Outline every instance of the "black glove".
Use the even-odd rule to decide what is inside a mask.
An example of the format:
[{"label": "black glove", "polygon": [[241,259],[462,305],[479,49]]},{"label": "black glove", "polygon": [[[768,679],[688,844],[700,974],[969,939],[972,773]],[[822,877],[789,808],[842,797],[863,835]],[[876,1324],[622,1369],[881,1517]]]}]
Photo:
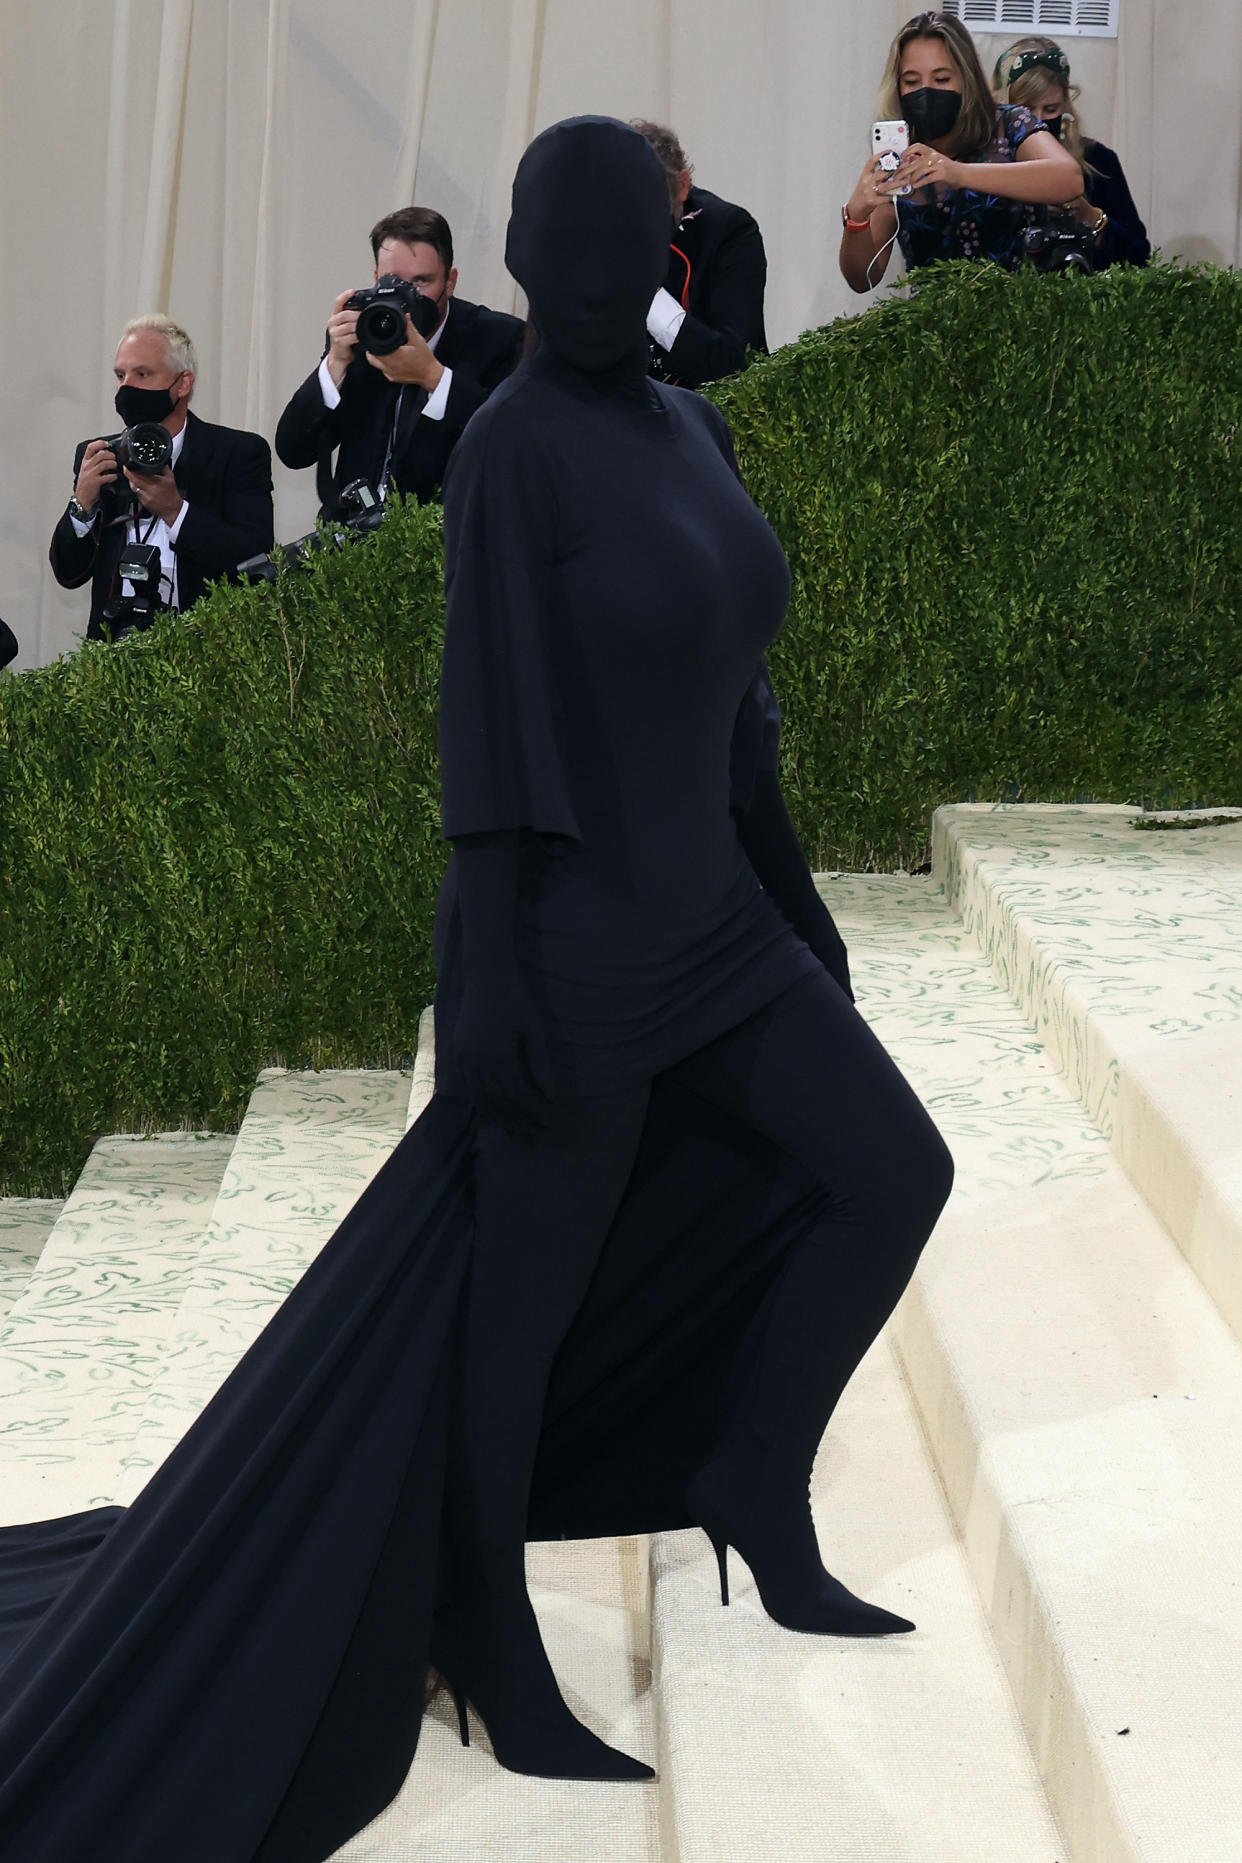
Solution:
[{"label": "black glove", "polygon": [[762,769],[756,777],[749,807],[736,817],[739,839],[760,881],[793,929],[811,949],[852,1002],[854,998],[845,945],[830,914],[819,895],[786,808],[776,773]]},{"label": "black glove", "polygon": [[517,957],[517,917],[520,835],[514,832],[464,837],[454,844],[463,950],[464,989],[455,1034],[456,1059],[473,1103],[481,1116],[494,1119],[518,1136],[531,1136],[545,1125],[552,1081],[547,1033]]}]

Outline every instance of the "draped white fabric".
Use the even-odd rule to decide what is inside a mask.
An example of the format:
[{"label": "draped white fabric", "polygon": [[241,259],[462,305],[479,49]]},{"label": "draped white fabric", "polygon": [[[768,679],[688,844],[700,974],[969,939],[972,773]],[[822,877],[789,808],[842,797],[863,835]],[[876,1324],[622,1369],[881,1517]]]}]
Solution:
[{"label": "draped white fabric", "polygon": [[[68,495],[74,443],[114,427],[110,365],[122,323],[139,312],[165,309],[192,331],[201,361],[195,408],[206,417],[271,435],[284,401],[316,361],[333,295],[370,277],[367,231],[377,217],[413,199],[444,211],[455,233],[462,294],[507,309],[517,298],[502,262],[509,182],[520,151],[537,128],[580,110],[651,116],[677,128],[703,184],[756,212],[769,252],[768,330],[774,345],[865,303],[845,290],[836,266],[840,206],[863,162],[885,48],[912,7],[902,0],[441,0],[44,0],[3,0],[0,227],[3,409],[9,462],[0,499],[0,609],[23,643],[19,666],[37,664],[72,646],[85,627],[88,593],[59,591],[45,562],[50,531]],[[1166,252],[1236,263],[1242,215],[1242,9],[1199,0],[1124,0],[1120,41],[1070,41],[1087,129],[1118,148],[1150,228]],[[310,476],[277,470],[277,535],[308,529],[316,505]],[[981,41],[988,62],[1005,41]]]}]

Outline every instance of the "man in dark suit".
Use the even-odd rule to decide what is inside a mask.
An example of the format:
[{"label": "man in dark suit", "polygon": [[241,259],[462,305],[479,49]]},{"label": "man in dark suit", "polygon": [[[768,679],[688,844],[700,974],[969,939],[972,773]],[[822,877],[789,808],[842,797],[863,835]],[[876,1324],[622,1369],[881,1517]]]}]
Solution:
[{"label": "man in dark suit", "polygon": [[322,516],[339,515],[341,490],[355,479],[365,479],[382,497],[391,487],[426,504],[438,494],[451,450],[472,414],[517,364],[524,327],[518,318],[458,299],[450,229],[441,214],[412,206],[386,216],[371,231],[376,279],[391,273],[411,283],[440,310],[440,321],[425,340],[407,317],[408,343],[385,356],[359,354],[354,335],[359,312],[346,306],[352,291],[341,292],[333,305],[322,362],[294,394],[277,424],[276,455],[290,468],[316,466]]},{"label": "man in dark suit", "polygon": [[674,132],[644,119],[633,122],[659,155],[668,181],[673,224],[668,274],[649,311],[647,325],[652,351],[652,372],[657,378],[695,388],[745,368],[748,351],[767,352],[763,313],[767,260],[758,224],[746,210],[692,184],[692,168]]},{"label": "man in dark suit", "polygon": [[49,556],[57,582],[72,589],[92,581],[88,639],[115,639],[150,620],[128,608],[126,598],[135,592],[119,573],[122,557],[140,545],[156,547],[161,608],[187,609],[199,598],[210,580],[230,575],[242,559],[272,548],[274,536],[270,449],[261,436],[204,422],[188,411],[198,365],[191,340],[180,326],[162,315],[149,315],[127,324],[114,361],[117,412],[126,429],[146,421],[163,426],[171,438],[172,462],[156,475],[120,468],[106,439],[81,442],[74,458],[74,494],[53,533]]}]

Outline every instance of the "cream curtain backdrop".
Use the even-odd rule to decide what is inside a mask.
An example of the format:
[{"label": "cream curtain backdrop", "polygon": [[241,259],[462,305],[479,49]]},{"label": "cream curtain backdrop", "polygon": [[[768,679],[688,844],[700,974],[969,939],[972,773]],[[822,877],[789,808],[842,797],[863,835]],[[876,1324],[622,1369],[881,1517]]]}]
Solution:
[{"label": "cream curtain backdrop", "polygon": [[[199,350],[198,413],[271,436],[284,401],[317,360],[332,297],[371,274],[367,230],[379,215],[413,199],[444,211],[455,233],[462,294],[502,308],[520,307],[502,261],[509,184],[521,148],[545,124],[581,110],[652,116],[678,129],[704,185],[753,209],[769,252],[768,330],[773,344],[862,306],[837,275],[838,211],[865,157],[875,92],[889,39],[913,9],[902,0],[366,0],[28,0],[3,0],[0,227],[3,409],[9,463],[0,504],[0,609],[23,643],[18,667],[39,664],[72,647],[85,628],[87,593],[58,590],[45,560],[50,531],[68,495],[75,442],[114,426],[110,365],[121,326],[132,314],[163,309],[188,326]],[[1154,235],[1167,252],[1237,262],[1242,208],[1241,9],[1199,0],[1123,0],[1121,41],[1071,41],[1087,128],[1119,149]],[[277,535],[308,529],[316,506],[310,476],[277,469]],[[1005,41],[981,41],[988,62]]]}]

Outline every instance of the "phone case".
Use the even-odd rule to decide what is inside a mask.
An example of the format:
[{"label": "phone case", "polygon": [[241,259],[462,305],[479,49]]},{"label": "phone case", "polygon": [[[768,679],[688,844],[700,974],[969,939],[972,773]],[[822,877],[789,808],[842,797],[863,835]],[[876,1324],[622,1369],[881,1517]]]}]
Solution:
[{"label": "phone case", "polygon": [[901,157],[909,147],[909,134],[908,127],[904,120],[886,120],[873,123],[872,134],[873,155],[879,158],[884,171],[890,174],[896,170]]}]

